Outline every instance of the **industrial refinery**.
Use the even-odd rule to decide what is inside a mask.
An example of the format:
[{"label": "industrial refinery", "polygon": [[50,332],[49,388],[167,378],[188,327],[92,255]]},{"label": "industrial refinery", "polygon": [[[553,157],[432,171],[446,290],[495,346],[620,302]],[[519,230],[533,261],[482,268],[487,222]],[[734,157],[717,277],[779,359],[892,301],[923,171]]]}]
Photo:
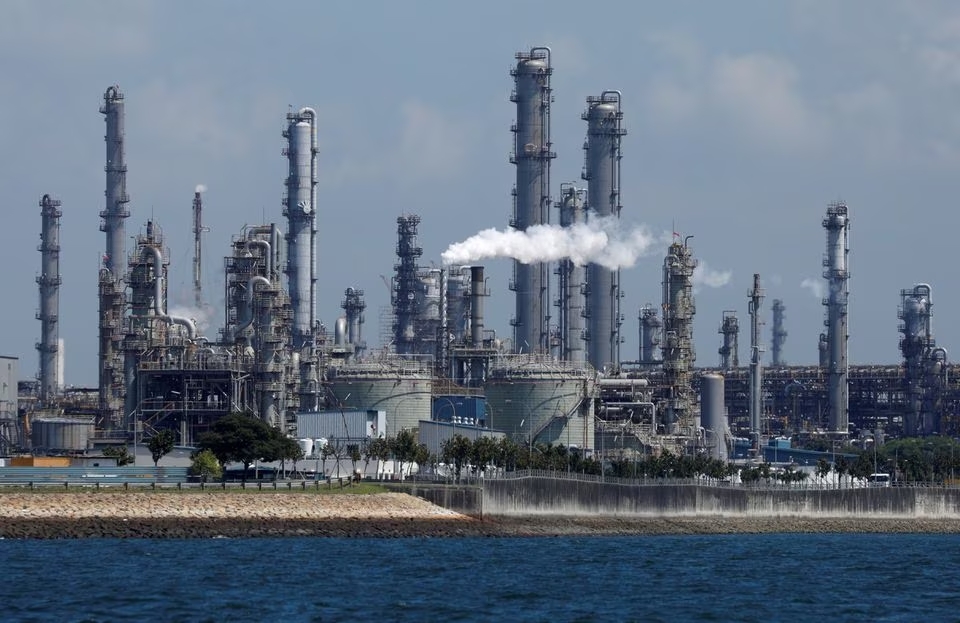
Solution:
[{"label": "industrial refinery", "polygon": [[[748,292],[730,295],[721,318],[697,318],[694,277],[699,262],[691,234],[644,242],[621,233],[621,212],[631,199],[621,197],[621,144],[628,139],[622,104],[629,93],[599,87],[584,103],[582,180],[553,183],[550,168],[559,153],[551,138],[553,56],[547,46],[517,53],[503,95],[515,108],[509,164],[515,167],[515,184],[503,193],[514,202],[506,229],[491,234],[515,241],[492,250],[470,242],[452,243],[439,265],[426,260],[418,239],[420,216],[410,213],[383,215],[384,226],[396,225],[396,263],[389,269],[390,311],[381,321],[380,344],[367,344],[365,284],[345,283],[335,291],[317,291],[324,209],[318,201],[318,151],[322,141],[314,108],[287,111],[281,138],[287,169],[281,207],[263,223],[238,225],[227,248],[211,252],[204,244],[204,188],[185,189],[183,209],[191,214],[193,302],[198,309],[223,298],[222,322],[204,335],[195,318],[172,313],[168,299],[172,254],[163,232],[188,221],[130,210],[125,149],[125,97],[118,84],[107,87],[99,110],[105,122],[105,204],[99,215],[104,244],[97,276],[98,387],[93,392],[63,386],[63,340],[59,330],[62,201],[49,189],[39,189],[39,366],[33,382],[19,378],[29,372],[15,358],[0,358],[0,456],[83,453],[110,444],[130,444],[169,429],[180,446],[189,447],[222,416],[245,411],[296,437],[298,416],[335,411],[382,412],[361,435],[390,437],[432,421],[449,422],[474,436],[487,430],[527,446],[562,443],[595,458],[703,452],[724,460],[740,448],[759,455],[766,439],[780,437],[837,441],[959,434],[960,371],[934,337],[932,318],[933,287],[927,283],[903,284],[896,313],[903,361],[857,367],[848,364],[848,300],[852,289],[850,231],[857,206],[825,201],[821,214],[826,249],[822,259],[824,329],[820,335],[788,335],[787,301],[775,298],[767,309],[761,265]],[[632,263],[604,255],[614,243],[635,256],[645,243],[662,257],[662,291],[643,293],[650,302],[635,310],[624,309],[622,286]],[[508,331],[499,331],[484,315],[486,298],[511,296],[515,304]],[[502,257],[514,263],[508,284],[488,281],[481,260]],[[791,366],[789,350],[802,341],[819,350],[819,366]],[[343,313],[330,328],[317,318],[317,301],[338,299]],[[716,343],[694,345],[694,321],[719,324]],[[203,274],[214,261],[223,268],[222,292],[205,292]],[[565,241],[539,254],[527,242],[537,235]],[[639,352],[627,353],[621,349],[627,330],[639,335]],[[748,348],[740,355],[740,319],[749,324]],[[608,236],[601,247],[579,244],[593,234]]]}]

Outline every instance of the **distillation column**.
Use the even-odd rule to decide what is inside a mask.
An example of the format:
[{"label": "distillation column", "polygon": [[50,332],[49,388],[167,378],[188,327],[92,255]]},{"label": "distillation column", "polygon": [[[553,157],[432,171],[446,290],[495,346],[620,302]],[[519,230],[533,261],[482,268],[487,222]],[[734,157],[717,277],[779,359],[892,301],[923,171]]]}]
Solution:
[{"label": "distillation column", "polygon": [[[582,178],[588,182],[588,210],[599,218],[620,218],[620,183],[621,140],[626,131],[622,126],[621,96],[619,91],[604,91],[600,97],[587,97],[587,109],[581,117],[588,122],[587,138],[584,146],[585,162]],[[619,270],[612,270],[596,264],[588,264],[586,278],[586,296],[588,360],[598,371],[610,366],[619,367],[620,359],[621,294]]]},{"label": "distillation column", "polygon": [[195,191],[192,207],[194,242],[193,273],[194,301],[195,306],[199,309],[203,307],[202,284],[202,233],[208,230],[202,226],[202,201],[201,194],[203,190],[201,186],[198,186]]},{"label": "distillation column", "polygon": [[656,353],[661,349],[662,331],[663,324],[658,315],[657,309],[652,304],[646,304],[640,308],[638,317],[639,325],[639,363],[651,365],[661,362]]},{"label": "distillation column", "polygon": [[39,400],[44,407],[55,399],[60,389],[58,382],[57,373],[60,355],[58,322],[59,310],[59,290],[61,283],[59,264],[60,247],[59,242],[60,232],[61,202],[45,193],[40,202],[42,222],[41,243],[38,249],[41,253],[41,271],[36,280],[39,286],[40,305],[37,317],[41,322],[41,339],[36,345],[39,355]]},{"label": "distillation column", "polygon": [[678,241],[670,245],[663,267],[663,337],[662,354],[665,385],[669,392],[666,402],[658,411],[662,414],[665,432],[671,434],[682,432],[692,434],[694,396],[691,384],[691,374],[696,357],[693,342],[693,319],[696,312],[692,291],[692,279],[697,263],[685,241],[682,245]]},{"label": "distillation column", "polygon": [[785,313],[785,305],[781,299],[774,299],[772,306],[773,323],[772,328],[772,342],[771,353],[773,366],[782,366],[787,364],[783,358],[783,346],[786,340],[788,333],[784,327]]},{"label": "distillation column", "polygon": [[[534,47],[527,53],[516,53],[517,64],[511,73],[515,80],[515,87],[510,99],[517,105],[517,119],[511,129],[514,135],[514,144],[509,161],[516,166],[516,183],[514,189],[514,214],[509,226],[522,232],[531,226],[550,223],[550,161],[557,156],[551,149],[550,126],[550,113],[552,94],[550,79],[552,72],[550,49],[545,47]],[[550,347],[549,312],[549,266],[539,262],[528,264],[514,261],[514,278],[510,282],[511,289],[515,291],[515,315],[511,320],[514,330],[514,352],[547,352]]]},{"label": "distillation column", "polygon": [[287,250],[287,273],[288,291],[293,311],[292,346],[300,361],[300,410],[315,411],[317,394],[315,361],[314,326],[316,322],[316,280],[317,245],[316,200],[317,170],[317,132],[315,110],[304,107],[297,112],[287,114],[287,127],[283,134],[288,142],[285,151],[289,168],[286,183],[286,197],[283,215],[288,219]]},{"label": "distillation column", "polygon": [[760,341],[760,309],[764,296],[764,292],[760,285],[760,274],[753,274],[753,286],[748,295],[748,310],[751,324],[750,347],[751,354],[750,361],[749,390],[750,401],[749,406],[751,446],[759,455],[760,449],[759,443],[761,428],[762,402],[762,356],[763,348]]},{"label": "distillation column", "polygon": [[932,293],[930,285],[921,283],[910,289],[900,290],[901,302],[898,314],[900,321],[899,330],[903,335],[900,341],[900,347],[904,360],[904,389],[906,404],[904,423],[904,434],[911,437],[941,433],[942,393],[946,385],[947,354],[945,349],[936,346],[932,328]]},{"label": "distillation column", "polygon": [[103,221],[100,228],[106,235],[106,247],[103,266],[112,273],[115,279],[122,280],[125,275],[126,262],[124,221],[131,215],[126,208],[129,198],[126,192],[126,171],[124,144],[124,98],[117,85],[108,88],[103,96],[104,102],[99,111],[105,116],[106,130],[105,138],[106,148],[106,192],[106,209],[99,214]]},{"label": "distillation column", "polygon": [[364,300],[364,291],[358,288],[348,287],[345,291],[345,298],[341,301],[341,306],[344,312],[347,323],[347,335],[348,343],[354,348],[354,356],[358,358],[362,358],[366,345],[362,338],[362,326],[364,323],[364,311],[366,308],[366,304]]},{"label": "distillation column", "polygon": [[124,98],[117,85],[113,85],[106,89],[99,112],[105,116],[106,174],[105,209],[99,213],[102,220],[100,228],[105,234],[106,246],[98,279],[99,323],[99,409],[102,427],[116,428],[125,425],[123,406],[125,383],[130,383],[131,379],[125,379],[122,348],[124,336],[126,257],[124,220],[130,216],[127,206],[129,198],[126,192],[126,170],[124,147]]},{"label": "distillation column", "polygon": [[717,350],[720,357],[720,367],[724,370],[731,370],[739,367],[739,349],[738,345],[739,327],[739,322],[735,312],[730,310],[724,310],[722,316],[722,321],[718,332],[723,336],[722,346]]},{"label": "distillation column", "polygon": [[398,241],[396,251],[398,262],[395,266],[395,274],[392,293],[394,312],[393,337],[395,352],[400,355],[415,354],[419,352],[417,340],[417,329],[416,325],[419,293],[422,285],[419,276],[418,260],[422,255],[422,249],[417,242],[417,231],[420,217],[415,215],[397,217],[398,231]]},{"label": "distillation column", "polygon": [[849,222],[847,205],[836,203],[828,206],[826,216],[821,222],[827,233],[827,250],[823,262],[825,269],[823,275],[828,283],[828,298],[823,301],[828,310],[826,319],[828,355],[828,397],[829,429],[832,433],[845,436],[848,432],[848,362],[847,357],[848,325],[848,261],[849,245],[848,240]]},{"label": "distillation column", "polygon": [[[558,289],[560,297],[558,301],[559,312],[558,335],[560,339],[560,353],[562,358],[579,367],[585,362],[583,335],[584,287],[585,269],[568,258],[560,261],[557,271],[559,277]],[[571,227],[576,224],[584,224],[586,217],[583,198],[584,190],[576,188],[573,184],[561,184],[560,223],[562,227]]]}]

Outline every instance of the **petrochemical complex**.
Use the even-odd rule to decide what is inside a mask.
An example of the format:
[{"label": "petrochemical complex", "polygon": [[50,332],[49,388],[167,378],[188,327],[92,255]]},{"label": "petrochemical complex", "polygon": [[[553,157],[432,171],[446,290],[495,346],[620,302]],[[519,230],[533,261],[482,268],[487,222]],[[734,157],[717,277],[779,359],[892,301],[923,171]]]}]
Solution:
[{"label": "petrochemical complex", "polygon": [[[284,155],[289,165],[281,211],[273,221],[238,229],[223,257],[225,313],[216,334],[202,335],[194,319],[170,314],[167,297],[170,254],[160,221],[140,220],[132,249],[126,248],[130,198],[127,194],[123,92],[115,84],[106,90],[100,110],[106,120],[106,204],[100,215],[105,244],[98,279],[99,386],[96,391],[64,389],[62,337],[58,334],[61,201],[40,189],[39,366],[37,380],[20,382],[17,359],[0,359],[6,395],[0,395],[0,455],[83,452],[97,444],[129,443],[169,428],[180,446],[189,446],[220,417],[235,411],[247,411],[299,438],[298,416],[338,412],[378,413],[352,434],[359,437],[392,436],[404,429],[422,430],[430,422],[473,434],[503,434],[525,444],[565,444],[601,459],[614,453],[703,452],[726,458],[738,438],[757,450],[767,436],[821,437],[834,440],[958,433],[960,374],[933,337],[931,285],[904,284],[899,305],[902,363],[851,367],[847,360],[850,210],[843,202],[827,205],[822,223],[827,238],[822,270],[826,285],[824,332],[818,336],[819,366],[786,365],[787,317],[782,299],[765,308],[761,273],[753,276],[751,291],[726,306],[749,310],[749,347],[741,359],[737,311],[724,311],[719,321],[719,361],[697,361],[693,338],[695,250],[688,237],[674,236],[663,257],[661,300],[630,313],[622,308],[621,269],[587,261],[515,261],[509,284],[488,284],[480,263],[423,266],[416,214],[396,215],[397,240],[387,340],[369,349],[364,337],[366,302],[359,284],[345,284],[342,292],[317,292],[318,220],[325,216],[317,197],[318,116],[310,107],[286,114]],[[510,228],[521,233],[535,226],[574,228],[598,219],[620,219],[621,142],[626,135],[620,90],[604,90],[586,99],[583,181],[553,184],[549,170],[556,153],[551,139],[552,63],[550,48],[536,47],[516,55],[510,100],[517,107],[510,161],[516,170]],[[199,308],[210,294],[202,291],[203,188],[192,196],[194,300]],[[509,335],[499,335],[484,321],[484,299],[510,290],[516,302]],[[317,298],[342,297],[343,314],[330,330],[316,319]],[[621,351],[625,318],[637,318],[640,348],[636,356]],[[771,360],[765,369],[764,319],[770,315]]]}]

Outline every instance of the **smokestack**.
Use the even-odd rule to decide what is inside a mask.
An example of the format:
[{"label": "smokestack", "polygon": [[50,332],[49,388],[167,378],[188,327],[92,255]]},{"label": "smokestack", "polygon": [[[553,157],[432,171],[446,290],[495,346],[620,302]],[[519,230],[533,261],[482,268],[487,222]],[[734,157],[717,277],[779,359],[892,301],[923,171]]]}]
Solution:
[{"label": "smokestack", "polygon": [[[516,167],[516,182],[513,191],[515,201],[514,214],[509,226],[522,232],[533,226],[550,223],[550,161],[557,156],[552,150],[550,134],[550,103],[552,99],[550,81],[552,70],[550,49],[546,47],[534,47],[527,53],[518,53],[516,67],[510,71],[515,80],[515,87],[510,99],[517,105],[517,120],[511,129],[514,134],[514,147],[510,160]],[[547,263],[537,262],[526,264],[514,261],[514,277],[510,283],[510,288],[515,291],[516,311],[511,323],[514,327],[514,352],[546,352],[549,348],[549,272]]]},{"label": "smokestack", "polygon": [[59,289],[61,282],[59,266],[61,202],[45,193],[40,202],[42,220],[41,243],[38,249],[41,253],[41,272],[36,280],[39,286],[40,305],[37,317],[41,322],[41,339],[36,345],[39,355],[39,397],[42,404],[46,405],[58,395],[60,363],[58,319],[59,313]]},{"label": "smokestack", "polygon": [[[604,91],[600,97],[587,97],[587,109],[581,117],[588,122],[583,179],[588,181],[587,208],[598,216],[619,218],[621,209],[620,194],[620,140],[626,133],[622,126],[621,95],[619,91]],[[618,368],[620,359],[621,294],[619,284],[620,270],[611,270],[596,264],[589,264],[586,271],[587,295],[586,300],[587,318],[588,360],[594,368],[601,370],[610,365]]]},{"label": "smokestack", "polygon": [[471,278],[471,317],[471,343],[474,348],[481,347],[483,342],[483,301],[485,285],[484,284],[484,266],[470,266]]}]

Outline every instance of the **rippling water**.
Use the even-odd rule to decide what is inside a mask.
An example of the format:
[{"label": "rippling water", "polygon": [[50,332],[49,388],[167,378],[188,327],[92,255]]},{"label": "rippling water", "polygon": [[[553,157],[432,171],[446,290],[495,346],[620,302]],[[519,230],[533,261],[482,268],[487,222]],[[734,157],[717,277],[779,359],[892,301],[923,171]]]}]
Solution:
[{"label": "rippling water", "polygon": [[806,535],[409,539],[350,539],[294,538],[273,539],[0,541],[3,579],[0,590],[0,617],[6,621],[545,621],[942,621],[960,620],[960,593],[953,587],[960,567],[960,536],[948,535]]}]

